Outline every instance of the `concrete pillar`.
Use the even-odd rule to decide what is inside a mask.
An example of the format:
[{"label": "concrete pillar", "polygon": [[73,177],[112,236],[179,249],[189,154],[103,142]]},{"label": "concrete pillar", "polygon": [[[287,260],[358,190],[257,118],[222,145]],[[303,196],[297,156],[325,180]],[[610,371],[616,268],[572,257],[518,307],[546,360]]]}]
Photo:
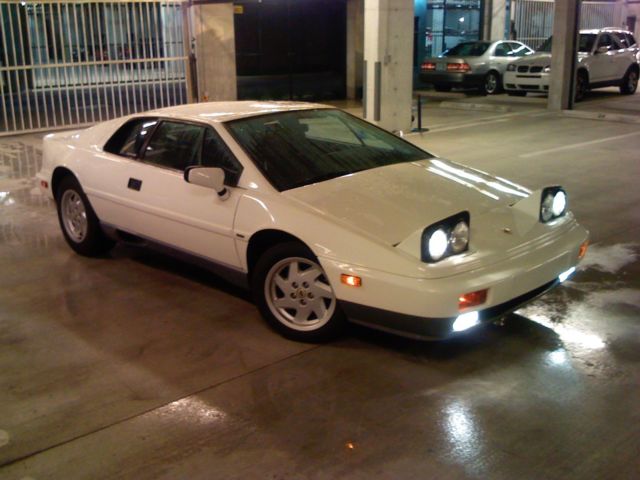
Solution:
[{"label": "concrete pillar", "polygon": [[195,41],[195,48],[198,94],[198,101],[220,101],[237,99],[237,84],[234,21],[234,7],[231,1],[227,3],[201,4],[192,6],[193,34]]},{"label": "concrete pillar", "polygon": [[364,29],[364,0],[347,0],[347,36],[346,87],[348,99],[355,99],[360,97],[363,83]]},{"label": "concrete pillar", "polygon": [[575,70],[579,30],[580,0],[555,1],[551,70],[548,103],[548,110],[558,111],[572,108],[575,83]]},{"label": "concrete pillar", "polygon": [[506,0],[491,0],[491,27],[490,40],[500,40],[505,38],[506,16]]},{"label": "concrete pillar", "polygon": [[411,127],[412,85],[413,28],[414,0],[365,0],[364,25],[365,36],[364,51],[365,68],[364,97],[364,117],[386,129],[394,131],[408,131]]}]

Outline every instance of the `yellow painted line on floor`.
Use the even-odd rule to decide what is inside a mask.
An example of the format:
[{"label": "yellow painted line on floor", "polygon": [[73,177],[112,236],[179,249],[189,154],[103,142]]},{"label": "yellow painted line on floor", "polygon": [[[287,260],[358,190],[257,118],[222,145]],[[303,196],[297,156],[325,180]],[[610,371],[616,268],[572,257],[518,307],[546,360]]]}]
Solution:
[{"label": "yellow painted line on floor", "polygon": [[529,158],[556,152],[574,149],[592,145],[621,139],[626,138],[637,135],[640,135],[640,131],[637,131],[626,134],[595,140],[573,144],[534,152],[519,155],[520,158]]}]

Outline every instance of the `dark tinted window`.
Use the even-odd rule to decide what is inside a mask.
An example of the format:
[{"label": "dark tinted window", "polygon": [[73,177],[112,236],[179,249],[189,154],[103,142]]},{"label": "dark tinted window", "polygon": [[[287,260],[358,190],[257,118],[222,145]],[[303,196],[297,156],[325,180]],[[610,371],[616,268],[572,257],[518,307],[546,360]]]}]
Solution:
[{"label": "dark tinted window", "polygon": [[614,48],[613,47],[614,45],[612,37],[608,34],[604,33],[600,35],[597,48],[604,47]]},{"label": "dark tinted window", "polygon": [[626,34],[619,32],[618,32],[613,33],[613,34],[618,42],[621,46],[623,48],[627,48],[631,45],[628,44],[628,40]]},{"label": "dark tinted window", "polygon": [[636,45],[636,41],[632,34],[628,33],[625,34],[629,46],[634,46]]},{"label": "dark tinted window", "polygon": [[167,121],[163,121],[156,129],[144,153],[143,157],[144,161],[160,166],[179,170],[183,170],[188,166],[199,164],[202,149],[205,127],[192,124]]},{"label": "dark tinted window", "polygon": [[419,160],[432,157],[428,153],[397,137],[370,124],[338,110],[323,109],[280,113],[238,120],[227,123],[228,129],[269,181],[280,191],[298,187],[365,170],[392,164]]},{"label": "dark tinted window", "polygon": [[229,185],[236,185],[242,171],[241,165],[218,134],[209,128],[207,128],[205,133],[201,164],[202,166],[223,168],[225,171],[225,182]]},{"label": "dark tinted window", "polygon": [[105,145],[104,150],[108,152],[129,157],[136,157],[148,135],[153,129],[157,123],[157,119],[151,118],[140,118],[130,121],[121,126]]},{"label": "dark tinted window", "polygon": [[484,54],[490,45],[490,42],[463,42],[448,50],[443,53],[442,56],[480,56]]},{"label": "dark tinted window", "polygon": [[505,42],[504,42],[497,45],[494,52],[494,55],[502,57],[507,56],[511,54],[511,50],[507,43]]},{"label": "dark tinted window", "polygon": [[579,34],[579,41],[578,52],[584,52],[589,53],[592,51],[594,43],[596,39],[596,34]]}]

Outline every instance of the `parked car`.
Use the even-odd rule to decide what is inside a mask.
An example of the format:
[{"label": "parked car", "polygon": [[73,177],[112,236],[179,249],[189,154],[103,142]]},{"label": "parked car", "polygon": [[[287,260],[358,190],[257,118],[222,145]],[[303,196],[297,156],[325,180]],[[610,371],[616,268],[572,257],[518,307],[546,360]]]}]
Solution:
[{"label": "parked car", "polygon": [[159,246],[188,259],[206,264],[233,282],[251,288],[258,308],[273,327],[289,338],[308,341],[324,340],[336,334],[347,319],[387,331],[418,338],[444,338],[501,317],[557,285],[572,273],[586,249],[587,234],[567,208],[567,193],[557,185],[533,191],[501,178],[441,159],[390,133],[342,111],[324,105],[284,102],[232,102],[183,105],[109,121],[81,131],[45,136],[40,186],[56,203],[62,232],[69,246],[81,255],[99,255],[111,249],[114,240]]},{"label": "parked car", "polygon": [[426,58],[421,65],[420,78],[422,82],[432,84],[436,91],[448,91],[454,88],[479,88],[482,93],[489,94],[498,93],[502,88],[502,78],[507,67],[514,60],[533,53],[534,51],[523,43],[515,41],[474,41],[460,43],[437,57]]},{"label": "parked car", "polygon": [[[576,101],[582,100],[586,92],[593,88],[612,86],[618,86],[622,94],[633,94],[637,90],[639,71],[640,49],[632,33],[625,30],[606,28],[602,29],[581,30],[579,38],[575,92]],[[551,71],[551,55],[552,39],[550,36],[533,55],[516,61],[508,66],[504,82],[505,89],[509,95],[525,96],[528,92],[548,93]]]}]

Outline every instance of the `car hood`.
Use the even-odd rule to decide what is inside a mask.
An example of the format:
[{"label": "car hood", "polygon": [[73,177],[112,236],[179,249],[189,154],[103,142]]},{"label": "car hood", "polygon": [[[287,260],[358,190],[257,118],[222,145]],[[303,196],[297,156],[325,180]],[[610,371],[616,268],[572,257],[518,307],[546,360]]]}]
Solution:
[{"label": "car hood", "polygon": [[519,65],[538,65],[545,66],[550,64],[551,58],[551,53],[545,52],[535,52],[535,53],[517,60],[513,63]]},{"label": "car hood", "polygon": [[329,216],[351,228],[358,230],[389,245],[396,245],[418,230],[462,211],[469,211],[472,219],[494,208],[512,204],[530,195],[531,191],[508,181],[443,159],[435,158],[427,160],[392,165],[364,171],[283,192],[286,197],[303,203],[320,214]]}]

